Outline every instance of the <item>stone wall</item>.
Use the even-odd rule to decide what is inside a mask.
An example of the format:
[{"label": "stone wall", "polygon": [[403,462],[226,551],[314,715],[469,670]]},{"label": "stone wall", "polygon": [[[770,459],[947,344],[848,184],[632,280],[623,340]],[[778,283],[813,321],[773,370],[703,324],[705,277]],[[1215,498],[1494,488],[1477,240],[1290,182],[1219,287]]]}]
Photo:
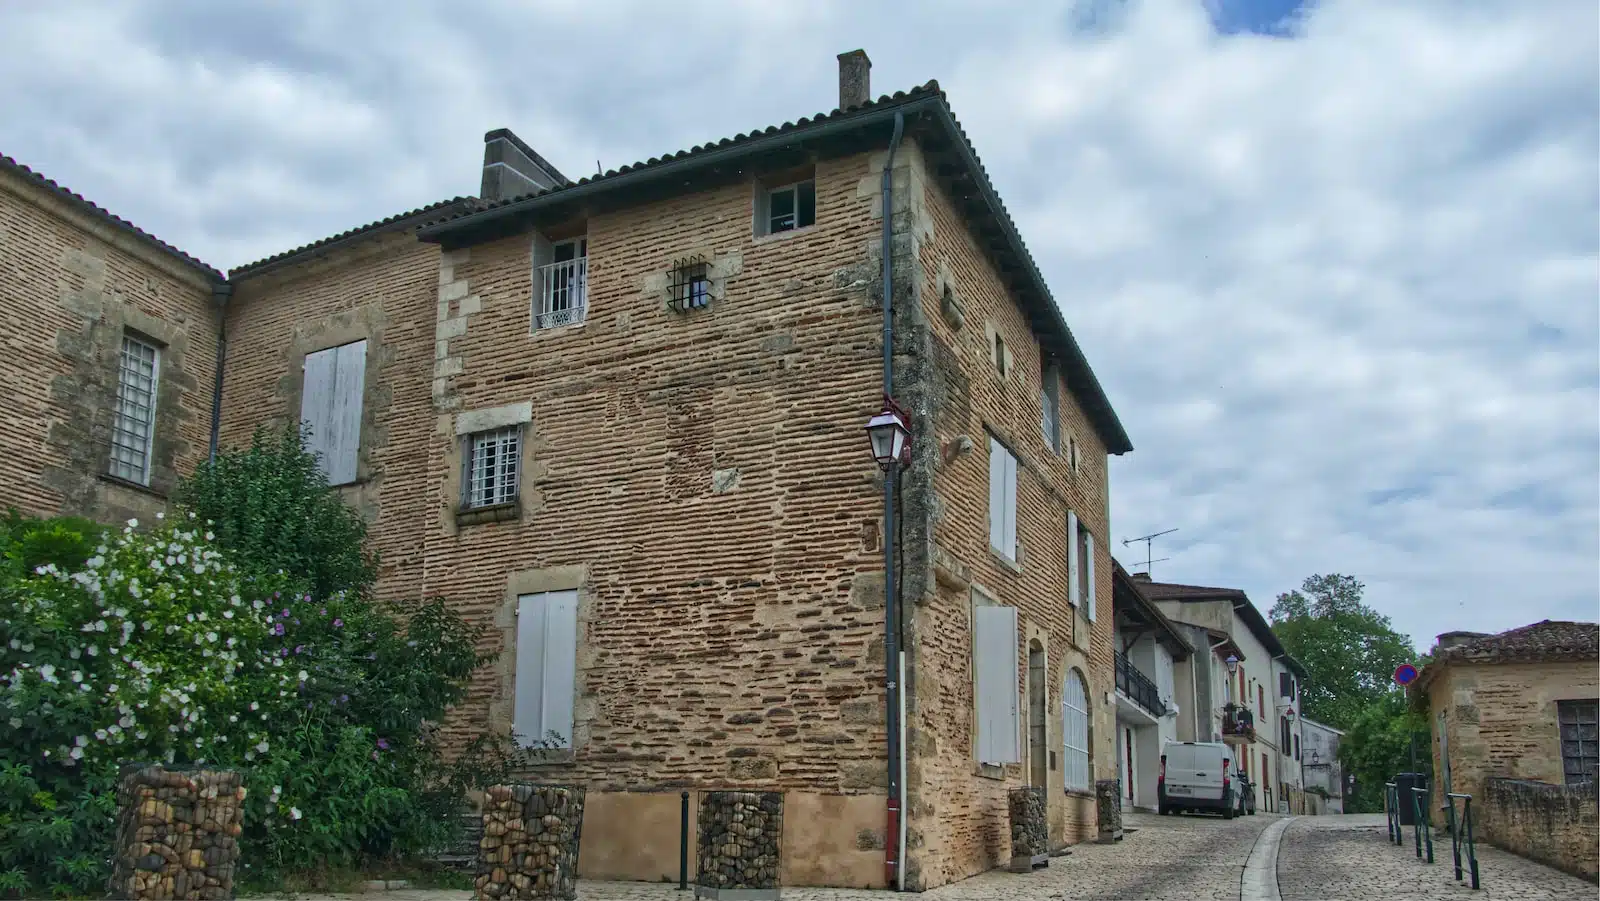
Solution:
[{"label": "stone wall", "polygon": [[[5,167],[0,167],[0,297],[0,329],[7,341],[0,368],[7,390],[7,415],[0,419],[0,504],[38,515],[78,514],[110,522],[148,516],[163,508],[174,483],[205,458],[208,451],[218,327],[210,292],[221,276],[189,263]],[[150,485],[135,485],[109,477],[110,437],[122,337],[126,330],[161,347]]]},{"label": "stone wall", "polygon": [[1097,827],[1097,840],[1102,843],[1110,843],[1123,837],[1122,813],[1119,801],[1121,793],[1121,779],[1103,779],[1096,782],[1097,809],[1098,818]]},{"label": "stone wall", "polygon": [[1482,793],[1474,799],[1476,837],[1504,849],[1595,882],[1600,867],[1600,817],[1600,783],[1590,782],[1577,785],[1562,785],[1492,777],[1486,780]]},{"label": "stone wall", "polygon": [[699,809],[696,875],[696,897],[718,897],[721,892],[733,890],[741,897],[751,897],[750,890],[769,890],[775,898],[780,884],[783,819],[783,795],[776,792],[713,791],[702,796]]},{"label": "stone wall", "polygon": [[1045,790],[1039,787],[1025,787],[1010,790],[1009,801],[1011,832],[1011,857],[1010,868],[1014,871],[1029,872],[1038,858],[1047,858],[1049,847]]},{"label": "stone wall", "polygon": [[[915,323],[925,337],[916,351],[926,363],[928,408],[915,410],[917,440],[930,454],[918,462],[933,476],[930,543],[936,580],[913,607],[918,655],[910,677],[912,742],[910,885],[929,889],[1003,864],[1010,858],[1007,793],[1032,781],[1026,764],[981,768],[976,761],[971,622],[978,602],[1015,606],[1019,612],[1018,686],[1019,736],[1025,762],[1028,645],[1037,640],[1046,654],[1046,799],[1052,844],[1071,844],[1096,835],[1093,791],[1067,791],[1063,781],[1062,691],[1069,670],[1082,673],[1090,706],[1090,779],[1114,774],[1114,710],[1105,701],[1112,688],[1112,591],[1106,449],[1067,383],[1060,386],[1060,449],[1047,446],[1040,426],[1041,348],[1025,315],[946,191],[932,181],[916,149],[904,152],[907,183],[921,190],[920,208],[910,217],[919,234],[920,302]],[[1020,560],[1014,565],[990,551],[988,532],[988,436],[992,431],[1018,457],[1017,520]],[[1096,622],[1066,603],[1068,560],[1066,524],[1070,508],[1095,536]],[[996,333],[1007,348],[1007,370],[1001,374],[992,357]],[[1074,469],[1069,449],[1076,444],[1080,463]]]},{"label": "stone wall", "polygon": [[233,898],[245,790],[238,772],[206,770],[172,771],[158,765],[123,767],[118,790],[119,814],[109,895],[113,898],[138,899],[204,899],[210,901]]},{"label": "stone wall", "polygon": [[[1482,796],[1487,778],[1496,777],[1559,784],[1564,782],[1558,723],[1558,701],[1600,697],[1600,669],[1593,660],[1552,663],[1449,664],[1430,674],[1427,689],[1434,737],[1431,750],[1434,771],[1442,788],[1447,769],[1450,791]],[[1449,759],[1447,768],[1441,764],[1439,735],[1441,714]],[[1433,815],[1435,826],[1443,823],[1442,814],[1436,809]]]},{"label": "stone wall", "polygon": [[579,853],[585,805],[585,789],[518,784],[491,786],[487,791],[483,806],[483,834],[480,840],[474,898],[482,899],[576,898]]}]

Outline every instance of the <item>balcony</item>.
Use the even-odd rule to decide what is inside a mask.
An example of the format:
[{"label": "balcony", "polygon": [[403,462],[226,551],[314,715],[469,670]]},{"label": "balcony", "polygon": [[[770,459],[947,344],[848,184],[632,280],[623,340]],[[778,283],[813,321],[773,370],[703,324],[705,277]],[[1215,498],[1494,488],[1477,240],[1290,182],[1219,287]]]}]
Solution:
[{"label": "balcony", "polygon": [[1224,713],[1222,725],[1222,731],[1225,741],[1232,740],[1236,742],[1252,742],[1256,740],[1254,717],[1249,709],[1237,705],[1229,704],[1224,707]]},{"label": "balcony", "polygon": [[553,263],[538,267],[539,283],[533,318],[533,329],[540,330],[575,324],[584,321],[587,308],[587,256]]},{"label": "balcony", "polygon": [[1158,717],[1164,716],[1167,712],[1166,706],[1155,683],[1134,665],[1120,652],[1114,652],[1115,678],[1116,688],[1124,695],[1153,716]]}]

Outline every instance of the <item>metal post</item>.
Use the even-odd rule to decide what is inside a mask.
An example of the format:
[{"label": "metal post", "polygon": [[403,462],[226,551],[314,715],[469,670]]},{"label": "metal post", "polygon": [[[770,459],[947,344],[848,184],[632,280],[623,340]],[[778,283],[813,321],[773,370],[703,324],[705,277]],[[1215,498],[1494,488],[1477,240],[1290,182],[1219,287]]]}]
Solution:
[{"label": "metal post", "polygon": [[1385,783],[1383,791],[1383,799],[1385,810],[1386,824],[1386,828],[1388,835],[1388,840],[1391,844],[1395,842],[1395,823],[1394,810],[1391,800],[1391,790],[1393,786],[1391,783]]},{"label": "metal post", "polygon": [[688,868],[689,791],[682,791],[680,798],[680,853],[679,858],[680,876],[677,890],[682,891],[687,890]]},{"label": "metal post", "polygon": [[1462,868],[1460,838],[1457,820],[1455,814],[1455,795],[1447,793],[1446,797],[1447,803],[1447,827],[1450,833],[1452,844],[1454,879],[1458,881],[1462,880]]},{"label": "metal post", "polygon": [[1466,821],[1467,844],[1471,881],[1471,887],[1476,890],[1480,888],[1479,868],[1475,852],[1475,844],[1470,806],[1472,800],[1470,795],[1465,795],[1464,814]]},{"label": "metal post", "polygon": [[1416,857],[1420,860],[1423,856],[1422,845],[1421,811],[1417,809],[1418,801],[1417,791],[1413,786],[1411,802],[1414,813],[1414,820],[1413,827]]}]

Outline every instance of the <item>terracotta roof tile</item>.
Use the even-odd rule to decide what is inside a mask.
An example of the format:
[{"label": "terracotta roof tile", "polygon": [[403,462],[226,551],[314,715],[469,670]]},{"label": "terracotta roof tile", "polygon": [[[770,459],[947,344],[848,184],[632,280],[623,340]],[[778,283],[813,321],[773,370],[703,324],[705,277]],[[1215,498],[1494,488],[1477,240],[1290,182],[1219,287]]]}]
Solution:
[{"label": "terracotta roof tile", "polygon": [[1600,623],[1544,620],[1537,623],[1480,638],[1437,652],[1434,661],[1459,661],[1478,662],[1600,659]]},{"label": "terracotta roof tile", "polygon": [[87,199],[8,156],[0,153],[0,169],[12,172],[24,179],[64,199],[86,213],[134,236],[164,253],[186,264],[219,281],[223,279],[221,271],[184,252]]}]

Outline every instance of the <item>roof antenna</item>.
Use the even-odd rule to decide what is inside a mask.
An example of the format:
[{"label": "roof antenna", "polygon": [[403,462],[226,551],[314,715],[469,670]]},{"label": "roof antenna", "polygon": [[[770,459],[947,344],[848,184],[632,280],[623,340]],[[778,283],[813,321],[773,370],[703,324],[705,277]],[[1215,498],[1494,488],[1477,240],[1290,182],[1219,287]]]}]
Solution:
[{"label": "roof antenna", "polygon": [[600,161],[597,157],[596,163],[597,167],[597,176],[603,175],[603,172]]},{"label": "roof antenna", "polygon": [[1151,575],[1151,567],[1154,562],[1163,562],[1171,559],[1171,557],[1151,559],[1151,546],[1154,539],[1178,531],[1177,527],[1171,529],[1135,538],[1125,539],[1121,542],[1125,547],[1132,543],[1142,541],[1146,543],[1146,575]]}]

